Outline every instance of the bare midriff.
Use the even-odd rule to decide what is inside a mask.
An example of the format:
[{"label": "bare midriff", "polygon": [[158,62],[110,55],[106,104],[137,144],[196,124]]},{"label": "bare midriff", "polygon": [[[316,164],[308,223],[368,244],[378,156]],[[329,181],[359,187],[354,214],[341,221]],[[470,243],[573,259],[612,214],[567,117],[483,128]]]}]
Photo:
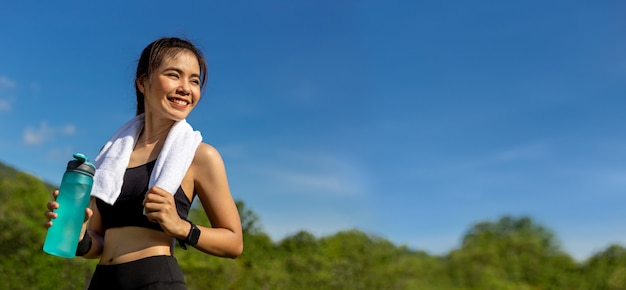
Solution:
[{"label": "bare midriff", "polygon": [[135,261],[140,259],[154,256],[171,255],[171,246],[173,238],[160,231],[146,228],[129,226],[130,227],[111,228],[107,230],[105,234],[103,251],[99,263],[103,265],[112,265]]}]

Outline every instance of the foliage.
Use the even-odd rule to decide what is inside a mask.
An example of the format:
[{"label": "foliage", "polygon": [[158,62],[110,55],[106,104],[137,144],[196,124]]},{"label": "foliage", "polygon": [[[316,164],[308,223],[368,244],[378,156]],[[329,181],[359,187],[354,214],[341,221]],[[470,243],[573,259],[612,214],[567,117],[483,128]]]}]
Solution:
[{"label": "foliage", "polygon": [[45,220],[43,216],[45,205],[51,198],[52,187],[32,176],[12,170],[5,166],[0,166],[0,229],[0,289],[82,289],[86,278],[93,270],[94,266],[93,262],[82,259],[62,259],[43,253],[42,247],[46,232],[42,225]]},{"label": "foliage", "polygon": [[[396,245],[383,238],[355,230],[342,231],[325,237],[317,237],[306,231],[301,231],[275,242],[262,230],[258,216],[241,201],[237,201],[244,231],[244,253],[238,259],[226,259],[209,256],[191,248],[186,251],[176,249],[175,254],[185,274],[189,289],[442,289],[604,289],[611,290],[626,289],[626,248],[614,244],[583,262],[576,262],[562,250],[553,232],[535,222],[529,217],[505,216],[496,221],[477,222],[464,235],[460,247],[443,256],[437,256]],[[95,267],[96,261],[78,258],[64,259],[45,254],[41,249],[45,236],[43,213],[53,187],[29,175],[0,164],[0,289],[83,289]],[[200,206],[193,206],[189,217],[199,224],[210,225]]]},{"label": "foliage", "polygon": [[[467,289],[482,289],[486,288],[497,289],[569,289],[576,286],[574,276],[577,266],[575,262],[561,250],[552,232],[541,226],[533,223],[529,216],[516,219],[511,217],[504,217],[496,222],[482,222],[473,226],[464,237],[461,248],[451,252],[448,256],[450,274],[457,287],[467,287]],[[573,276],[568,279],[562,279],[569,276]]]},{"label": "foliage", "polygon": [[590,258],[584,266],[585,280],[585,286],[589,289],[626,289],[626,248],[619,245],[611,245],[605,250],[596,254]]}]

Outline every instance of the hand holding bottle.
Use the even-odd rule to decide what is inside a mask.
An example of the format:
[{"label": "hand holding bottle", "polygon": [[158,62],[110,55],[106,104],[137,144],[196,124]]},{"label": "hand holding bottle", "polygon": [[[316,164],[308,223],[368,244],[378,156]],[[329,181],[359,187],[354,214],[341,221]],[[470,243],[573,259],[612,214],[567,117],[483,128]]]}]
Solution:
[{"label": "hand holding bottle", "polygon": [[[56,201],[59,191],[57,190],[52,191],[53,201],[48,202],[47,205],[48,211],[45,212],[45,217],[49,220],[43,224],[46,229],[49,229],[53,224],[53,219],[57,218],[58,214],[53,211],[58,209],[59,205]],[[93,211],[89,208],[85,208],[85,219],[82,228],[81,232],[80,237],[83,237],[86,231],[89,220],[93,214]]]},{"label": "hand holding bottle", "polygon": [[[51,220],[44,225],[48,230],[43,247],[44,252],[54,255],[67,258],[71,258],[75,256],[78,242],[83,236],[86,230],[86,222],[94,212],[88,209],[95,170],[95,166],[87,160],[83,154],[76,153],[68,164],[58,191],[53,192],[54,201],[48,203],[48,211],[45,216]],[[58,224],[53,227],[54,222]]]}]

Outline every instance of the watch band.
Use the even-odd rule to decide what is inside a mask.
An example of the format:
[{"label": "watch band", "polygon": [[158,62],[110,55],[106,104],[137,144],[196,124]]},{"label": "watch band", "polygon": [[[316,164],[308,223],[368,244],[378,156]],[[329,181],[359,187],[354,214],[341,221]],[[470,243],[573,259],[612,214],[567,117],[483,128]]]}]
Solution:
[{"label": "watch band", "polygon": [[191,227],[191,228],[185,240],[185,243],[190,245],[192,246],[196,246],[198,242],[201,232],[199,228],[192,222],[188,220],[186,220],[190,223]]}]

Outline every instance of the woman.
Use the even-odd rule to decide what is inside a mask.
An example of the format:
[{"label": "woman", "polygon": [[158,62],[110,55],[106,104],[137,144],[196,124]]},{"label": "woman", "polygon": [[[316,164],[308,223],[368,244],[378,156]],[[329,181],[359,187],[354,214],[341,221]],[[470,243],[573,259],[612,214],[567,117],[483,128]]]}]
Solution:
[{"label": "woman", "polygon": [[[119,195],[111,204],[92,196],[90,208],[86,209],[86,219],[76,255],[100,259],[88,289],[178,289],[186,289],[182,273],[173,255],[174,240],[178,240],[182,247],[190,245],[206,253],[216,256],[234,258],[243,252],[242,229],[237,209],[230,192],[223,162],[217,150],[208,144],[199,142],[193,155],[188,153],[190,162],[186,171],[182,171],[180,185],[176,192],[169,192],[158,186],[148,187],[148,181],[158,162],[169,134],[175,124],[183,122],[200,100],[201,90],[206,80],[206,63],[200,51],[190,42],[176,38],[162,38],[151,43],[144,49],[138,63],[135,83],[137,99],[137,118],[141,123],[129,152],[128,162],[122,159],[117,162],[123,166],[123,181]],[[198,226],[186,219],[190,206],[196,195],[211,223],[211,227]],[[53,210],[59,207],[57,201],[48,202],[46,216],[50,221],[44,225],[50,227],[56,215]],[[185,154],[172,150],[174,156]],[[96,180],[101,172],[98,166]],[[56,200],[58,190],[52,194]],[[169,170],[165,165],[162,170]]]}]

